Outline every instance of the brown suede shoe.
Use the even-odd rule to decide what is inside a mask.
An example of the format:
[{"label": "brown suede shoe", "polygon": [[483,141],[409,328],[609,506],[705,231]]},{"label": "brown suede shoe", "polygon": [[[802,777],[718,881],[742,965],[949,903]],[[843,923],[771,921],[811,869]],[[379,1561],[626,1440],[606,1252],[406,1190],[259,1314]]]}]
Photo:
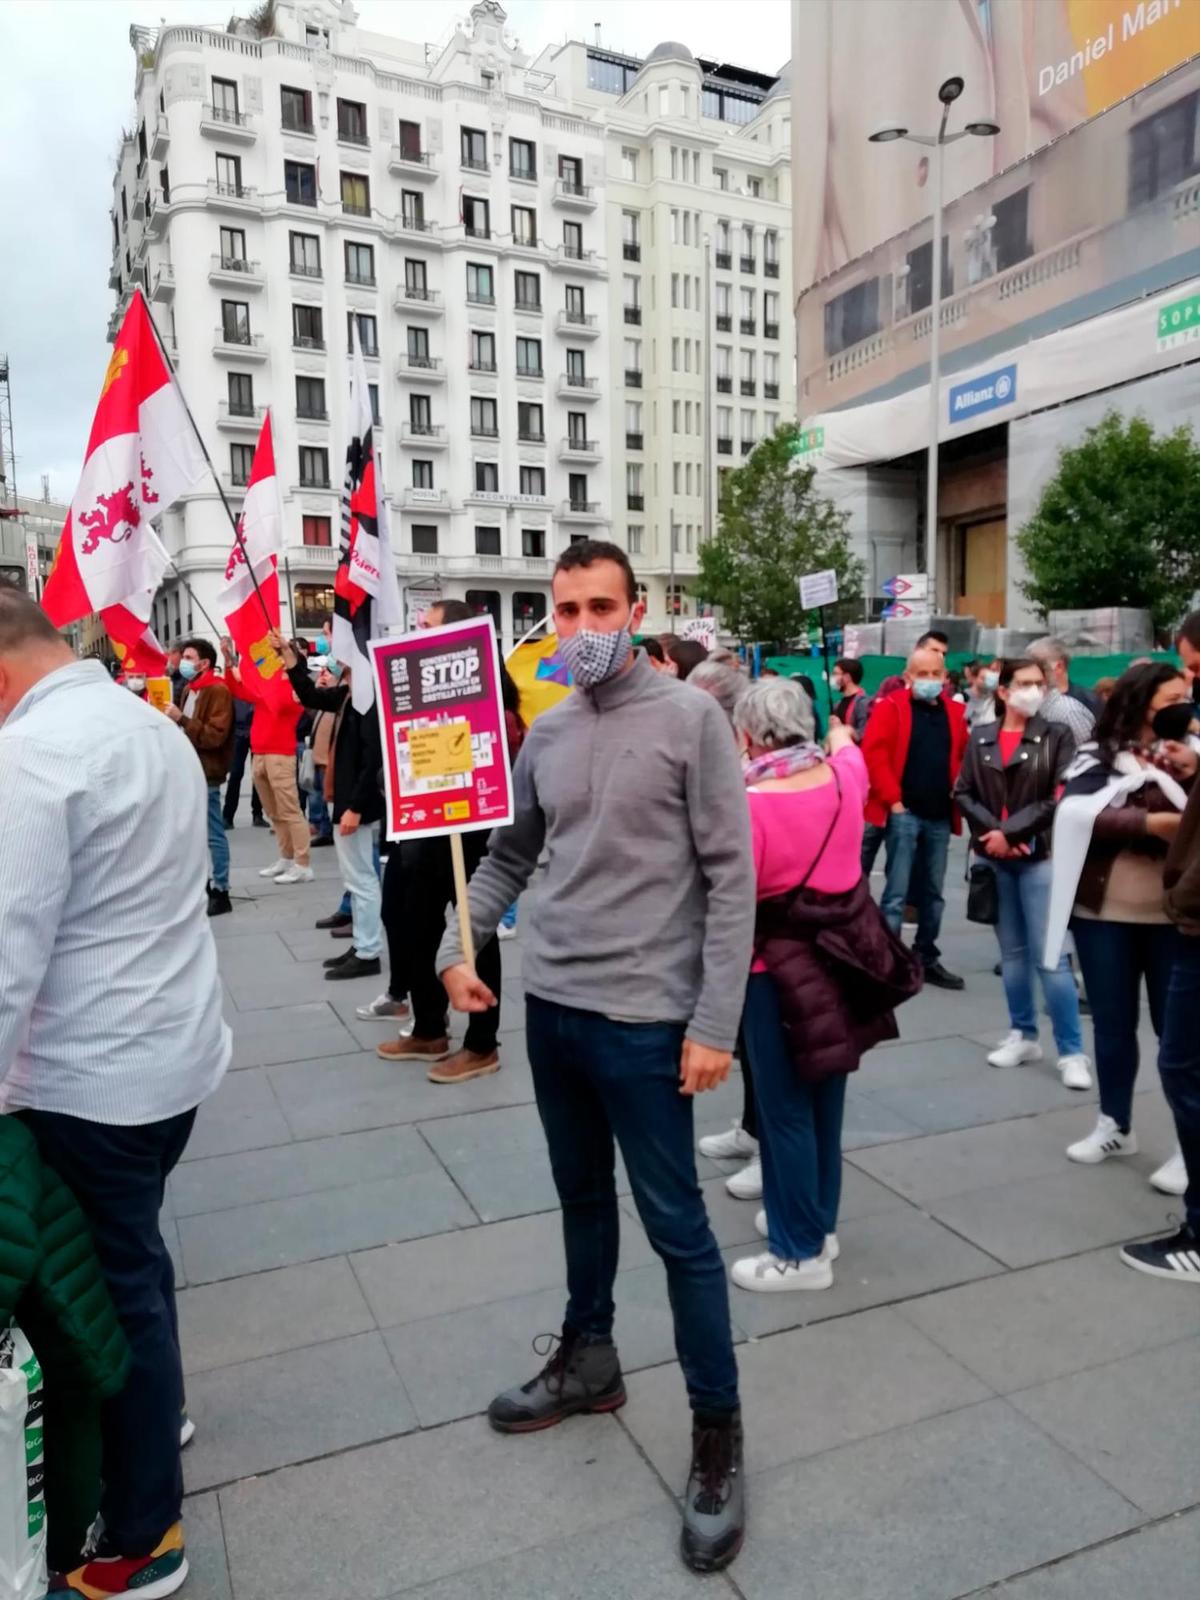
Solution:
[{"label": "brown suede shoe", "polygon": [[461,1048],[426,1074],[430,1081],[440,1084],[455,1084],[498,1071],[501,1065],[498,1053],[494,1050],[486,1055]]},{"label": "brown suede shoe", "polygon": [[409,1036],[387,1041],[377,1046],[377,1055],[386,1060],[397,1061],[443,1062],[450,1054],[449,1038],[423,1039]]}]

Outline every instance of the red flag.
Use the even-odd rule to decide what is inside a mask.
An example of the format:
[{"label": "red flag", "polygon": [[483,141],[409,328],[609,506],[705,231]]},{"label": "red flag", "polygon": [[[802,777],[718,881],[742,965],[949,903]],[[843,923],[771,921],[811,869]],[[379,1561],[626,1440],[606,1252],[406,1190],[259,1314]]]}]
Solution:
[{"label": "red flag", "polygon": [[[241,540],[235,537],[226,568],[222,604],[229,631],[238,652],[242,683],[248,694],[277,706],[292,703],[292,693],[280,654],[272,648],[267,638],[268,630],[281,628],[277,558],[282,546],[282,514],[274,463],[271,422],[268,410],[256,448],[239,525]],[[255,590],[251,569],[259,587]]]},{"label": "red flag", "polygon": [[150,522],[206,472],[206,463],[180,395],[163,358],[140,290],[135,290],[109,362],[89,439],[82,473],[42,597],[43,609],[58,627],[98,610],[115,642],[163,653],[148,626],[152,596],[169,560]]}]

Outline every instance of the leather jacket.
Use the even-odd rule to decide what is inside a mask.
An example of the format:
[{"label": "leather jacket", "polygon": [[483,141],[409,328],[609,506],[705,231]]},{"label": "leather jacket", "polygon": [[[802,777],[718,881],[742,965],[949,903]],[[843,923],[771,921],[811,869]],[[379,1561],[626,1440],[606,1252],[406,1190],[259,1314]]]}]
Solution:
[{"label": "leather jacket", "polygon": [[1033,860],[1048,857],[1054,811],[1065,773],[1075,753],[1075,743],[1066,725],[1048,723],[1038,714],[1027,721],[1014,759],[1006,766],[1003,762],[999,741],[1003,720],[978,725],[972,730],[954,792],[955,801],[968,822],[973,840],[997,828],[1011,844],[1031,844]]}]

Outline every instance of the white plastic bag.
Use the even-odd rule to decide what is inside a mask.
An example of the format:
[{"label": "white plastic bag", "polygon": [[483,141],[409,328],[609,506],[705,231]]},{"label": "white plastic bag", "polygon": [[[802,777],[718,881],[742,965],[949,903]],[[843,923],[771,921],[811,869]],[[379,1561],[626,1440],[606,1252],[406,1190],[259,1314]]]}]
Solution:
[{"label": "white plastic bag", "polygon": [[39,1363],[21,1329],[14,1325],[0,1332],[0,1600],[42,1600],[47,1587],[43,1444],[43,1404],[42,1375]]}]

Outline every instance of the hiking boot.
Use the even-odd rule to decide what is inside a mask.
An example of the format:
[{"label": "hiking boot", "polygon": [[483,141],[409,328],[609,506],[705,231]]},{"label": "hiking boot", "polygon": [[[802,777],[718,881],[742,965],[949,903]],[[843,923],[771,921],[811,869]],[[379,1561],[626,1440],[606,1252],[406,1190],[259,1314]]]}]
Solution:
[{"label": "hiking boot", "polygon": [[440,1064],[431,1068],[427,1074],[429,1081],[439,1084],[457,1084],[498,1071],[501,1063],[496,1049],[484,1054],[463,1048],[453,1053]]},{"label": "hiking boot", "polygon": [[616,1348],[611,1340],[586,1336],[564,1324],[562,1337],[550,1333],[540,1335],[532,1342],[536,1354],[550,1356],[540,1373],[529,1382],[501,1393],[490,1404],[487,1418],[494,1429],[503,1433],[534,1432],[553,1426],[573,1414],[611,1412],[625,1404],[626,1396]]},{"label": "hiking boot", "polygon": [[687,1566],[697,1572],[713,1572],[730,1565],[742,1547],[745,1529],[745,1487],[741,1411],[723,1416],[696,1414],[693,1419],[692,1462],[684,1497],[680,1555]]}]

